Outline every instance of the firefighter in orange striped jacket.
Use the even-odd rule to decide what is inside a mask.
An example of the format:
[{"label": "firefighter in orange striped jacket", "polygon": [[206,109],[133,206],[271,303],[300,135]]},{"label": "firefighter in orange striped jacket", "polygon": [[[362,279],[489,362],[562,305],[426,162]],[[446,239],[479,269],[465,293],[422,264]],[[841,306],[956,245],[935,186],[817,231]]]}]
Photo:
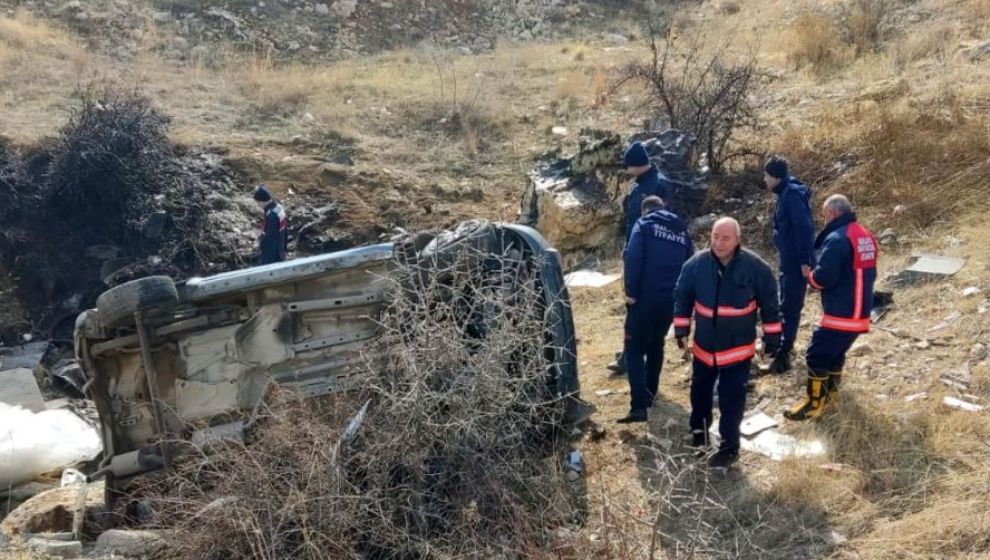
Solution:
[{"label": "firefighter in orange striped jacket", "polygon": [[808,373],[806,398],[784,413],[786,419],[803,420],[818,417],[838,389],[847,352],[859,335],[869,332],[879,246],[873,234],[859,223],[848,199],[841,195],[832,195],[825,201],[823,209],[826,226],[816,239],[815,247],[820,253],[817,266],[808,276],[809,286],[821,292],[823,317],[814,332],[806,354]]},{"label": "firefighter in orange striped jacket", "polygon": [[763,323],[763,351],[771,354],[779,348],[782,326],[780,321],[777,282],[769,265],[756,254],[740,246],[741,236],[739,223],[731,218],[722,218],[713,225],[710,250],[698,252],[684,264],[675,289],[674,324],[678,345],[683,348],[690,332],[692,313],[696,322],[692,351],[694,357],[690,396],[692,408],[690,417],[693,445],[700,448],[707,445],[707,431],[712,422],[713,390],[717,379],[720,411],[719,431],[721,438],[719,449],[710,459],[710,466],[727,467],[737,460],[739,449],[739,431],[745,407],[746,385],[752,359],[756,353],[758,313]]}]

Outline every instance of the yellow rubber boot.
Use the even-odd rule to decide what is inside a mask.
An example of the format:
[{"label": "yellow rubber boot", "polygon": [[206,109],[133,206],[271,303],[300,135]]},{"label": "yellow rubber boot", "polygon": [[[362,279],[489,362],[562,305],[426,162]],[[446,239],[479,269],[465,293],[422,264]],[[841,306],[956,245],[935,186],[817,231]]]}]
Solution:
[{"label": "yellow rubber boot", "polygon": [[807,381],[807,393],[805,399],[784,412],[784,417],[789,420],[800,421],[816,418],[821,415],[827,401],[828,396],[831,386],[829,376],[819,376],[809,373]]}]

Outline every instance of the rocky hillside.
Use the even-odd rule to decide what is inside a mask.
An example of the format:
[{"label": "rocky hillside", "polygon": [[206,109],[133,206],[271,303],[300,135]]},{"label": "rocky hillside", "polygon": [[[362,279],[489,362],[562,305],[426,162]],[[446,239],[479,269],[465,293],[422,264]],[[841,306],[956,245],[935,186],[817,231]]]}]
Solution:
[{"label": "rocky hillside", "polygon": [[[5,2],[10,16],[17,8],[59,22],[88,38],[91,46],[120,58],[132,58],[148,41],[166,60],[194,60],[217,64],[217,44],[282,60],[319,60],[379,52],[418,45],[457,49],[462,54],[491,51],[501,41],[561,40],[593,26],[598,27],[616,3],[607,1],[567,2],[560,0],[448,0],[424,2],[420,0],[260,0],[256,2],[244,0],[98,0],[91,2],[76,0],[42,1],[30,0],[23,2]],[[621,34],[611,40],[623,41]]]}]

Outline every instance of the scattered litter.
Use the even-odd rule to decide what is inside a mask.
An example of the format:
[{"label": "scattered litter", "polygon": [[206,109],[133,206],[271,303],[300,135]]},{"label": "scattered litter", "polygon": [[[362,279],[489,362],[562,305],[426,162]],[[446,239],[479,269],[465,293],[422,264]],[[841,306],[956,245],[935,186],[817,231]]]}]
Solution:
[{"label": "scattered litter", "polygon": [[885,394],[877,394],[876,393],[875,398],[880,401],[885,401],[889,399],[889,396]]},{"label": "scattered litter", "polygon": [[931,343],[929,341],[925,340],[921,340],[915,344],[915,347],[922,350],[927,349],[931,347]]},{"label": "scattered litter", "polygon": [[596,396],[601,397],[609,396],[610,395],[615,394],[615,391],[611,389],[602,389],[604,390],[599,390],[595,392]]},{"label": "scattered litter", "polygon": [[981,289],[975,286],[971,286],[962,290],[962,297],[970,297],[981,293]]},{"label": "scattered litter", "polygon": [[569,455],[568,459],[567,468],[571,470],[579,473],[583,471],[583,457],[580,451],[574,449]]},{"label": "scattered litter", "polygon": [[776,461],[780,461],[787,458],[806,458],[824,455],[825,451],[824,445],[818,440],[800,441],[791,436],[782,434],[775,430],[771,429],[762,432],[751,439],[741,437],[741,446],[744,450],[764,455]]},{"label": "scattered litter", "polygon": [[964,259],[933,255],[918,255],[915,262],[905,270],[898,274],[890,281],[891,285],[902,287],[909,286],[920,282],[945,279],[955,274],[964,267],[966,263]]},{"label": "scattered litter", "polygon": [[364,404],[357,414],[352,418],[344,432],[342,440],[348,441],[354,438],[358,430],[364,422],[368,408],[372,401],[369,398]]},{"label": "scattered litter", "polygon": [[[798,440],[791,436],[783,434],[774,429],[766,429],[752,438],[746,437],[740,438],[740,446],[744,450],[766,456],[775,461],[781,461],[788,458],[808,458],[820,456],[825,454],[825,448],[821,440]],[[710,431],[712,441],[719,439],[717,425],[713,425]]]},{"label": "scattered litter", "polygon": [[581,287],[601,288],[614,282],[622,276],[618,274],[604,274],[596,271],[588,270],[578,270],[565,275],[565,283],[568,288]]},{"label": "scattered litter", "polygon": [[741,435],[748,437],[754,436],[760,432],[770,428],[776,427],[779,424],[772,418],[761,411],[743,419],[740,428]]},{"label": "scattered litter", "polygon": [[920,399],[928,398],[928,392],[919,392],[905,397],[905,401],[910,402]]},{"label": "scattered litter", "polygon": [[930,328],[928,332],[933,332],[944,329],[950,326],[961,318],[962,314],[958,311],[954,311],[940,323]]},{"label": "scattered litter", "polygon": [[568,132],[567,127],[561,126],[554,126],[551,130],[552,135],[557,136],[566,136]]},{"label": "scattered litter", "polygon": [[873,307],[871,311],[871,321],[876,322],[880,321],[894,303],[893,293],[888,291],[878,290],[874,290]]},{"label": "scattered litter", "polygon": [[845,543],[848,539],[843,535],[833,530],[832,530],[826,539],[830,544],[837,545],[841,545]]},{"label": "scattered litter", "polygon": [[76,484],[85,483],[87,480],[86,475],[74,468],[67,468],[62,472],[60,484],[63,487],[70,486]]},{"label": "scattered litter", "polygon": [[39,341],[0,350],[0,369],[5,370],[20,368],[35,369],[40,363],[48,349],[49,341]]},{"label": "scattered litter", "polygon": [[37,413],[15,406],[0,403],[0,457],[0,487],[6,488],[33,479],[41,474],[95,458],[102,450],[102,443],[98,432],[92,425],[72,411],[64,409],[43,411]]},{"label": "scattered litter", "polygon": [[824,463],[818,466],[820,469],[827,470],[833,472],[842,472],[844,468],[844,465],[840,463]]},{"label": "scattered litter", "polygon": [[943,404],[952,408],[973,412],[979,412],[985,409],[984,406],[971,403],[949,396],[945,396],[943,399]]},{"label": "scattered litter", "polygon": [[0,402],[12,406],[19,406],[24,409],[34,412],[40,412],[45,410],[44,400],[31,369],[23,368],[17,368],[0,372]]},{"label": "scattered litter", "polygon": [[83,389],[86,383],[86,377],[81,367],[76,360],[60,360],[50,371],[49,376],[52,382],[52,386],[64,393],[80,398],[84,397]]}]

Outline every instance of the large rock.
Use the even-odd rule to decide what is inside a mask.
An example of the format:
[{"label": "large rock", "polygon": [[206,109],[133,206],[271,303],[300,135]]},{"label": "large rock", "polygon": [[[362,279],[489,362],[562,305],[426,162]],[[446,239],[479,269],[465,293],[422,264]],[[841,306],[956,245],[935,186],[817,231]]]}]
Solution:
[{"label": "large rock", "polygon": [[[81,485],[74,485],[54,489],[34,496],[10,513],[0,524],[0,531],[9,541],[26,534],[70,532],[73,528],[73,520],[79,497]],[[89,485],[85,490],[85,518],[89,519],[105,510],[104,495],[104,486],[103,481]]]},{"label": "large rock", "polygon": [[161,533],[156,531],[132,530],[121,530],[111,529],[101,534],[98,538],[96,545],[97,551],[105,553],[110,553],[130,558],[142,558],[160,552],[166,547],[166,542]]},{"label": "large rock", "polygon": [[[621,157],[625,144],[619,136],[607,132],[582,130],[578,150],[572,155],[538,165],[530,174],[530,183],[521,203],[520,222],[536,228],[564,256],[565,266],[573,265],[587,255],[611,243],[622,243],[623,205],[631,179],[622,168]],[[697,214],[704,196],[704,178],[692,168],[693,137],[673,129],[660,133],[643,133],[630,138],[643,142],[653,163],[675,185],[670,205],[683,216],[692,216]]]}]

